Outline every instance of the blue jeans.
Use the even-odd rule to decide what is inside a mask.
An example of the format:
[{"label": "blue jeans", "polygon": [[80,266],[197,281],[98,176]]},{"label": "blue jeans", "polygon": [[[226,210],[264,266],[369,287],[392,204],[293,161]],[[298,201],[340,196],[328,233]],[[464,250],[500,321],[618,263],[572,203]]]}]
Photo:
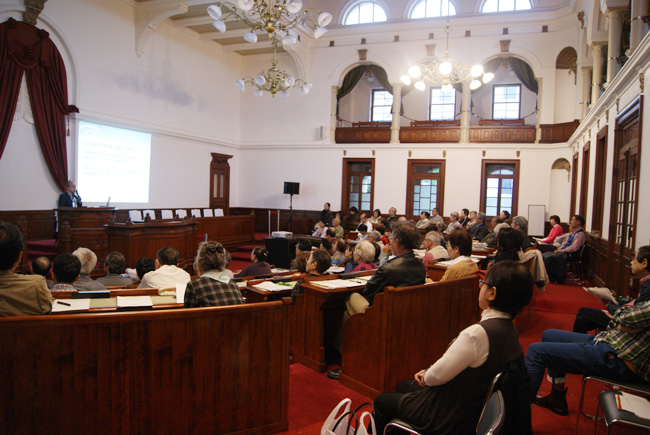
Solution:
[{"label": "blue jeans", "polygon": [[593,335],[577,333],[560,330],[547,330],[542,334],[542,343],[535,343],[529,346],[526,354],[525,363],[531,379],[532,396],[535,396],[543,380],[545,369],[548,369],[548,376],[554,379],[564,377],[566,373],[600,376],[622,382],[640,382],[641,378],[632,372],[624,362],[617,357],[615,352],[609,344],[602,342],[596,342]]}]

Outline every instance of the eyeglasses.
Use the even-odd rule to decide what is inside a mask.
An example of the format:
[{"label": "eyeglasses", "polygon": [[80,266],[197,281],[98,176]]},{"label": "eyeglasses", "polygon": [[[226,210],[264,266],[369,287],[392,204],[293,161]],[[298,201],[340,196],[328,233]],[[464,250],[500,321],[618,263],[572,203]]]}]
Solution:
[{"label": "eyeglasses", "polygon": [[486,285],[489,287],[492,287],[488,282],[482,279],[479,279],[479,286]]}]

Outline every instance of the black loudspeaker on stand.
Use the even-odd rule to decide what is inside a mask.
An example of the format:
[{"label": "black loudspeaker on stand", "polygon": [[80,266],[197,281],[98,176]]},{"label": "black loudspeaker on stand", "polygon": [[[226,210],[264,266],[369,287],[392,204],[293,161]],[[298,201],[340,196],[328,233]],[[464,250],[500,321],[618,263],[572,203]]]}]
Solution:
[{"label": "black loudspeaker on stand", "polygon": [[290,194],[290,215],[284,229],[291,232],[292,219],[292,200],[294,194],[298,195],[299,191],[300,183],[296,182],[284,182],[284,194]]}]

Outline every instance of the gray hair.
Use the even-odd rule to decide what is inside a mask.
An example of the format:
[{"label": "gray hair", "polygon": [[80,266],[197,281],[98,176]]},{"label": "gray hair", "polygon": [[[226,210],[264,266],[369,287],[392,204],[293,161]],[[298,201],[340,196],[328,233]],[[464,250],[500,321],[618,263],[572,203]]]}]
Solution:
[{"label": "gray hair", "polygon": [[378,231],[374,230],[368,233],[368,236],[373,238],[375,242],[379,242],[381,239],[381,233]]},{"label": "gray hair", "polygon": [[486,214],[487,213],[482,212],[478,212],[476,216],[477,216],[476,219],[482,221],[480,222],[485,222]]},{"label": "gray hair", "polygon": [[97,257],[95,253],[91,250],[87,248],[80,247],[71,254],[75,256],[80,260],[81,264],[81,274],[89,275],[94,269],[96,265],[97,261]]},{"label": "gray hair", "polygon": [[517,216],[513,218],[513,225],[514,225],[518,226],[520,230],[525,232],[527,228],[527,220],[525,217],[521,216]]},{"label": "gray hair", "polygon": [[452,216],[456,218],[457,221],[459,217],[459,213],[454,211],[455,212],[453,212],[449,215]]},{"label": "gray hair", "polygon": [[439,232],[443,232],[445,231],[447,227],[445,223],[444,225],[444,222],[438,222],[436,225],[437,228]]},{"label": "gray hair", "polygon": [[428,240],[432,242],[434,246],[436,246],[440,245],[440,233],[436,232],[437,231],[432,231],[427,233],[425,237],[425,241]]},{"label": "gray hair", "polygon": [[375,249],[374,245],[370,242],[365,240],[356,245],[354,252],[360,257],[362,261],[366,261],[368,262],[373,260],[375,256]]}]

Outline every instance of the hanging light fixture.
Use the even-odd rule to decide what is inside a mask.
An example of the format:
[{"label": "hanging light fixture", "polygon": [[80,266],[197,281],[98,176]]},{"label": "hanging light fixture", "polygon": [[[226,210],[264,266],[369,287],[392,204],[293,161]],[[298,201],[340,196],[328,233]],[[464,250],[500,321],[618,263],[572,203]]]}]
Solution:
[{"label": "hanging light fixture", "polygon": [[454,84],[470,81],[470,89],[475,90],[483,84],[486,84],[494,78],[494,74],[485,71],[481,65],[468,66],[458,59],[454,58],[449,55],[449,41],[450,29],[449,16],[447,16],[447,21],[445,26],[446,38],[446,43],[445,56],[442,58],[435,58],[428,62],[423,62],[412,66],[408,69],[408,73],[401,76],[401,80],[405,85],[409,85],[415,80],[414,87],[419,90],[425,90],[425,82],[429,82],[437,85],[441,85],[442,90],[449,91],[452,89]]},{"label": "hanging light fixture", "polygon": [[255,77],[244,77],[236,81],[237,88],[243,92],[247,84],[255,88],[254,95],[262,97],[266,91],[274,97],[278,92],[282,98],[288,97],[290,90],[296,87],[300,88],[302,96],[308,94],[313,84],[295,78],[277,67],[276,53],[278,45],[286,46],[296,43],[298,38],[294,28],[298,26],[313,29],[313,37],[317,39],[327,32],[326,26],[332,21],[331,13],[318,11],[312,8],[303,9],[302,0],[238,0],[232,2],[218,2],[207,7],[207,12],[213,20],[213,26],[222,33],[226,31],[226,23],[239,21],[245,23],[250,29],[243,37],[247,42],[254,43],[258,41],[258,33],[267,32],[273,51],[271,68],[264,70]]},{"label": "hanging light fixture", "polygon": [[217,2],[207,7],[207,13],[214,20],[212,24],[216,29],[222,33],[226,31],[226,23],[240,21],[247,25],[251,30],[243,36],[245,40],[252,43],[257,42],[257,32],[266,32],[271,40],[271,44],[275,46],[280,42],[285,45],[297,42],[297,35],[292,31],[297,25],[313,30],[313,37],[317,39],[327,32],[326,26],[332,21],[331,13],[318,11],[312,8],[303,9],[302,0],[233,0],[233,2]]}]

